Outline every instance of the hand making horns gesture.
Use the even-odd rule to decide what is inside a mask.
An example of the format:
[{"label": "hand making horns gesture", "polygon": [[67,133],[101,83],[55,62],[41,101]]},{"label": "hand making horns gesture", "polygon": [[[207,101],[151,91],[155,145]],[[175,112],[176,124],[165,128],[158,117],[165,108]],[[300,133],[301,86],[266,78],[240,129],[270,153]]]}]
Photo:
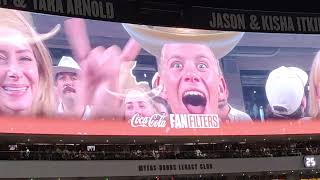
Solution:
[{"label": "hand making horns gesture", "polygon": [[83,100],[85,104],[93,106],[92,110],[95,110],[96,116],[101,116],[116,115],[119,113],[121,98],[115,96],[107,92],[106,90],[113,92],[120,92],[119,85],[119,79],[121,63],[127,61],[134,61],[141,49],[140,45],[134,39],[129,39],[122,51],[120,47],[114,45],[107,48],[100,46],[93,48],[91,47],[84,19],[73,18],[65,21],[64,24],[64,29],[75,59],[80,65],[82,71],[81,71],[80,75],[83,86]]}]

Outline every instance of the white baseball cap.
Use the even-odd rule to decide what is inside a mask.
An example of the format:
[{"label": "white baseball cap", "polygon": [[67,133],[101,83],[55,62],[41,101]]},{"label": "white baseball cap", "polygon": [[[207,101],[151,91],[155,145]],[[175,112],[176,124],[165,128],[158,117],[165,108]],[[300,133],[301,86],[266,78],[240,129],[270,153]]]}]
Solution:
[{"label": "white baseball cap", "polygon": [[[304,89],[306,85],[308,80],[308,76],[306,72],[298,68],[294,67],[288,67],[282,66],[273,70],[269,75],[265,86],[266,94],[268,100],[273,113],[283,115],[289,115],[293,113],[300,107],[302,100],[304,96]],[[281,109],[274,107],[282,107]]]},{"label": "white baseball cap", "polygon": [[81,69],[78,63],[71,57],[67,56],[63,56],[60,61],[58,65],[59,66],[54,66],[53,69],[54,73],[54,77],[59,73],[63,72],[67,72],[78,73]]}]

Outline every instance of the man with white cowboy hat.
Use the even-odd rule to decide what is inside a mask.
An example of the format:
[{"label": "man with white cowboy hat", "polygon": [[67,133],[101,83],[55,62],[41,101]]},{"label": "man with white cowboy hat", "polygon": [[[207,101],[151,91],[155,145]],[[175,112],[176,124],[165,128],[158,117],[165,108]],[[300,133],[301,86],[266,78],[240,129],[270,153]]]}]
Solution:
[{"label": "man with white cowboy hat", "polygon": [[306,72],[296,67],[289,67],[281,66],[281,67],[274,69],[269,75],[265,86],[266,94],[272,114],[270,116],[271,119],[299,119],[304,117],[304,114],[307,103],[305,92],[306,90],[306,85],[308,81],[308,76]]},{"label": "man with white cowboy hat", "polygon": [[217,114],[218,110],[218,100],[219,94],[225,91],[223,86],[224,78],[219,72],[219,64],[218,60],[226,55],[233,49],[243,36],[243,33],[237,32],[232,32],[201,30],[178,28],[159,27],[128,24],[122,24],[126,30],[144,49],[157,58],[159,73],[159,85],[163,87],[170,105],[174,113],[189,114]]},{"label": "man with white cowboy hat", "polygon": [[60,101],[58,107],[58,113],[68,116],[79,117],[85,120],[89,119],[91,114],[91,110],[90,106],[84,104],[82,101],[83,90],[81,84],[81,80],[79,76],[81,69],[77,62],[71,57],[63,56],[59,62],[58,66],[54,66],[54,71],[55,83],[58,97]]}]

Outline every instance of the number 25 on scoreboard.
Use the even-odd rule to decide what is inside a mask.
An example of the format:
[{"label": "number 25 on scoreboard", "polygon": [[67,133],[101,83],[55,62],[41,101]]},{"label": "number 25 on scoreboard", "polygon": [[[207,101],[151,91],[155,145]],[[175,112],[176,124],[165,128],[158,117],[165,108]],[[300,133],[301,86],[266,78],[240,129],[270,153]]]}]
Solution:
[{"label": "number 25 on scoreboard", "polygon": [[310,168],[312,168],[316,166],[316,160],[314,156],[305,156],[304,159],[304,163],[305,167]]}]

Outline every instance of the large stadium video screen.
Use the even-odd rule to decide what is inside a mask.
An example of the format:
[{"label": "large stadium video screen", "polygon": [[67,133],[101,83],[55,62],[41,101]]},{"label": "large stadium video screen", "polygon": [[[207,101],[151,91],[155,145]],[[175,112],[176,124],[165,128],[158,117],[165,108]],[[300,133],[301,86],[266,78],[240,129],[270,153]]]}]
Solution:
[{"label": "large stadium video screen", "polygon": [[320,83],[320,35],[306,34],[262,33],[192,29],[131,24],[84,19],[41,14],[0,8],[0,104],[1,120],[0,133],[91,135],[160,136],[198,136],[251,135],[308,134],[320,133],[319,127]]}]

